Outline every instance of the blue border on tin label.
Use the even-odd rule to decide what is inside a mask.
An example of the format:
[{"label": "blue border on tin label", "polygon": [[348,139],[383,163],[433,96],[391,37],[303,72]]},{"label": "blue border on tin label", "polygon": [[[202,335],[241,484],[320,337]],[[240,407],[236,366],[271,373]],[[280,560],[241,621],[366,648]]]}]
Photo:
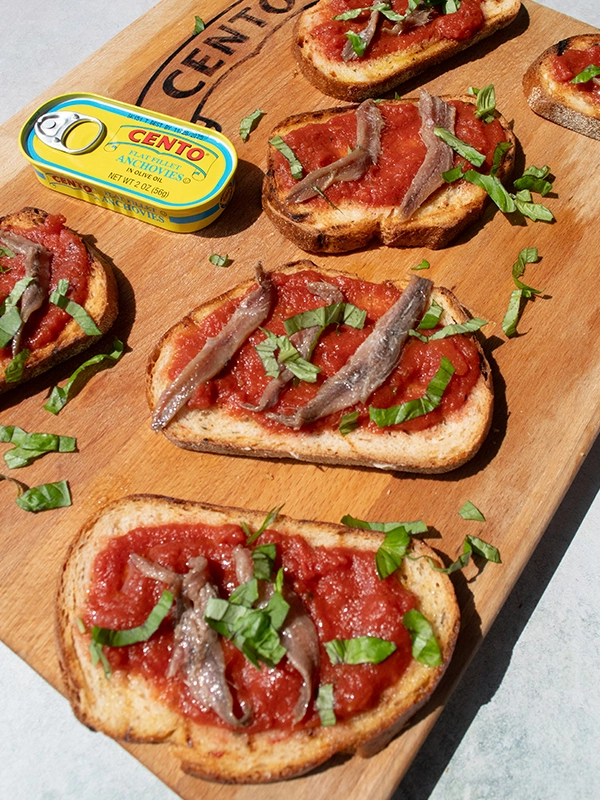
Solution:
[{"label": "blue border on tin label", "polygon": [[216,204],[209,209],[203,212],[189,216],[169,217],[170,222],[178,224],[189,224],[206,218],[216,213],[221,210],[220,204]]},{"label": "blue border on tin label", "polygon": [[[113,106],[96,100],[85,98],[72,98],[45,109],[44,113],[51,113],[66,108],[71,109],[75,103],[78,109],[85,105],[118,113],[123,118],[156,125],[157,121],[168,130],[196,139],[209,150],[209,146],[214,148],[225,158],[225,167],[224,174],[210,194],[198,201],[186,203],[174,203],[165,201],[159,198],[150,198],[146,195],[89,175],[49,161],[39,155],[34,147],[37,138],[33,125],[26,138],[27,152],[41,164],[45,165],[51,169],[62,171],[86,181],[91,179],[99,185],[125,196],[135,196],[148,205],[154,205],[166,208],[184,208],[208,202],[216,195],[221,193],[233,175],[233,159],[229,148],[218,140],[208,140],[199,132],[197,133],[142,113],[136,115],[117,105]],[[214,213],[214,208],[198,215],[182,218],[173,218],[173,221],[182,220],[189,222],[197,220]]]}]

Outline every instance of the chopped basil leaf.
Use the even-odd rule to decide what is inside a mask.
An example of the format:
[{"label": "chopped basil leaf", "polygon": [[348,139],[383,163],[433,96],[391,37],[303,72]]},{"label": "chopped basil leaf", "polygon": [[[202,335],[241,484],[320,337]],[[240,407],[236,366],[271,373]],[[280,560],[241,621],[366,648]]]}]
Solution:
[{"label": "chopped basil leaf", "polygon": [[196,15],[195,18],[195,23],[193,32],[195,36],[196,35],[202,32],[205,28],[205,23],[200,17]]},{"label": "chopped basil leaf", "polygon": [[319,713],[320,721],[323,726],[331,726],[336,724],[336,718],[334,710],[333,684],[324,684],[319,687],[315,705]]},{"label": "chopped basil leaf", "polygon": [[347,664],[356,665],[366,663],[377,664],[388,658],[398,647],[392,642],[373,636],[363,636],[350,639],[336,639],[323,643],[329,656],[332,665]]},{"label": "chopped basil leaf", "polygon": [[[352,9],[331,18],[336,21],[346,21],[354,19],[364,12],[380,11],[388,20],[396,22],[400,22],[404,20],[408,14],[400,14],[393,11],[389,3],[377,3],[371,6]],[[416,7],[417,3],[413,2],[414,7]],[[411,10],[409,2],[409,11]]]},{"label": "chopped basil leaf", "polygon": [[78,367],[68,380],[64,387],[55,386],[52,390],[49,399],[44,406],[44,409],[54,414],[58,414],[62,408],[66,405],[70,398],[74,384],[82,373],[89,368],[95,365],[107,362],[106,366],[112,366],[111,362],[116,363],[120,358],[124,351],[124,345],[120,340],[115,338],[113,345],[113,350],[107,354],[99,354],[89,359]]},{"label": "chopped basil leaf", "polygon": [[493,156],[492,167],[490,171],[490,176],[495,176],[498,171],[499,170],[505,155],[512,147],[512,143],[508,142],[500,142],[496,145]]},{"label": "chopped basil leaf", "polygon": [[78,630],[82,633],[86,633],[87,631],[85,624],[82,619],[80,617],[76,618],[76,624],[78,628]]},{"label": "chopped basil leaf", "polygon": [[547,166],[540,168],[533,166],[526,169],[521,177],[514,181],[514,185],[517,190],[522,190],[524,189],[536,192],[545,197],[553,188],[552,181],[546,180],[550,172],[550,168]]},{"label": "chopped basil leaf", "polygon": [[502,327],[505,334],[509,337],[513,336],[516,332],[521,313],[521,302],[523,298],[523,291],[518,289],[512,291],[509,303],[508,308],[502,323]]},{"label": "chopped basil leaf", "polygon": [[[254,609],[228,602],[219,598],[211,598],[206,605],[205,621],[216,631],[232,641],[251,663],[258,668],[261,661],[271,667],[276,666],[286,653],[285,648],[281,645],[278,633],[273,624],[267,609]],[[281,597],[281,603],[285,602]]]},{"label": "chopped basil leaf", "polygon": [[410,330],[409,334],[414,337],[425,343],[430,341],[439,340],[454,335],[460,335],[475,332],[479,330],[489,323],[479,318],[475,318],[463,323],[456,323],[445,326],[428,337],[420,334],[414,330]]},{"label": "chopped basil leaf", "polygon": [[438,324],[443,312],[443,307],[434,300],[432,300],[429,308],[423,317],[418,327],[419,330],[429,330],[435,328]]},{"label": "chopped basil leaf", "polygon": [[375,555],[376,570],[380,579],[383,580],[396,571],[400,566],[406,554],[407,549],[410,543],[410,536],[405,527],[401,526],[387,532],[384,541],[378,549]]},{"label": "chopped basil leaf", "polygon": [[37,512],[51,509],[71,506],[72,502],[67,481],[63,480],[55,483],[49,483],[30,488],[21,495],[15,502],[26,511],[37,513]]},{"label": "chopped basil leaf", "polygon": [[359,411],[354,411],[343,415],[339,424],[339,429],[342,436],[346,436],[353,431],[359,426]]},{"label": "chopped basil leaf", "polygon": [[485,155],[475,149],[443,127],[434,127],[434,134],[443,141],[460,155],[466,159],[472,164],[479,167],[483,165],[486,159]]},{"label": "chopped basil leaf", "polygon": [[266,112],[258,108],[253,112],[241,120],[239,130],[240,136],[245,143],[249,139],[250,134],[257,126],[259,121]]},{"label": "chopped basil leaf", "polygon": [[0,258],[13,258],[15,257],[15,253],[8,247],[4,246],[0,246]]},{"label": "chopped basil leaf", "polygon": [[534,221],[543,221],[550,222],[554,220],[554,215],[547,207],[542,204],[536,204],[523,199],[517,194],[515,197],[515,204],[517,209],[525,216]]},{"label": "chopped basil leaf", "polygon": [[254,578],[258,580],[270,581],[274,564],[276,557],[276,545],[273,543],[256,546],[251,553],[254,564]]},{"label": "chopped basil leaf", "polygon": [[467,535],[463,543],[463,552],[456,561],[452,563],[447,567],[438,567],[432,559],[428,557],[427,558],[431,567],[434,571],[449,575],[466,567],[470,561],[471,555],[474,554],[494,563],[502,563],[498,549],[479,538],[471,535]]},{"label": "chopped basil leaf", "polygon": [[92,664],[95,668],[100,661],[102,664],[106,679],[110,679],[112,672],[110,665],[106,656],[103,651],[102,646],[93,640],[90,644],[90,651]]},{"label": "chopped basil leaf", "polygon": [[575,76],[570,82],[574,84],[584,83],[589,81],[600,74],[600,67],[593,64],[591,64]]},{"label": "chopped basil leaf", "polygon": [[250,581],[240,585],[233,590],[229,598],[229,602],[236,605],[241,605],[247,608],[251,608],[253,604],[259,597],[257,580],[254,576]]},{"label": "chopped basil leaf", "polygon": [[323,199],[333,208],[338,211],[340,211],[339,207],[332,202],[326,195],[323,190],[320,189],[317,185],[313,185],[311,188]]},{"label": "chopped basil leaf", "polygon": [[388,408],[379,409],[369,406],[370,417],[380,428],[401,423],[429,413],[440,405],[444,392],[448,385],[455,370],[451,362],[444,355],[441,360],[439,369],[429,383],[423,397],[408,401],[399,405]]},{"label": "chopped basil leaf", "polygon": [[[13,443],[15,447],[5,453],[4,459],[8,467],[12,469],[28,466],[36,459],[50,452],[74,452],[76,448],[76,439],[72,437],[41,433],[26,434],[22,429],[12,426],[8,428],[0,426],[2,434],[0,441]],[[13,431],[12,436],[7,438],[9,430]]]},{"label": "chopped basil leaf", "polygon": [[447,183],[452,183],[462,178],[463,176],[463,172],[462,168],[459,164],[457,167],[452,168],[452,169],[442,173],[443,180]]},{"label": "chopped basil leaf", "polygon": [[329,325],[342,322],[354,328],[363,329],[366,318],[366,311],[358,308],[350,303],[341,302],[320,307],[297,314],[285,320],[284,325],[286,333],[290,336],[299,331],[307,328],[319,326],[323,329]]},{"label": "chopped basil leaf", "polygon": [[440,666],[443,662],[439,646],[435,638],[431,625],[418,610],[414,609],[403,615],[403,624],[409,633],[412,644],[412,654],[415,659],[427,666],[433,667]]},{"label": "chopped basil leaf", "polygon": [[65,311],[75,320],[85,334],[89,336],[93,336],[102,335],[102,333],[86,310],[82,306],[66,296],[69,286],[67,279],[60,279],[57,288],[50,296],[49,301]]},{"label": "chopped basil leaf", "polygon": [[285,621],[290,607],[283,597],[282,593],[284,572],[283,574],[283,568],[279,568],[274,585],[274,591],[264,610],[270,618],[273,626],[276,630],[280,629]]},{"label": "chopped basil leaf", "polygon": [[484,189],[496,205],[505,213],[512,213],[517,209],[513,198],[507,191],[498,178],[493,175],[483,175],[473,170],[467,170],[463,176],[467,181]]},{"label": "chopped basil leaf", "polygon": [[[278,377],[280,372],[279,365],[284,364],[294,376],[301,380],[312,383],[316,382],[317,374],[321,371],[319,367],[302,358],[287,336],[277,336],[267,329],[259,328],[266,334],[267,339],[258,344],[255,348],[265,368],[266,375],[270,377]],[[275,352],[279,348],[279,355],[275,358]]]},{"label": "chopped basil leaf", "polygon": [[481,539],[472,535],[468,535],[465,540],[465,548],[467,542],[471,547],[474,554],[483,558],[493,563],[502,563],[499,551],[498,549]]},{"label": "chopped basil leaf", "polygon": [[5,347],[20,329],[22,324],[20,313],[17,307],[17,304],[26,289],[34,279],[31,277],[25,277],[17,281],[9,294],[0,305],[0,347]]},{"label": "chopped basil leaf", "polygon": [[211,254],[208,260],[214,265],[221,267],[228,267],[231,262],[227,254],[223,256],[218,254]]},{"label": "chopped basil leaf", "polygon": [[269,141],[286,159],[290,165],[291,174],[294,179],[298,180],[303,177],[303,167],[292,150],[280,136],[276,136],[269,140]]},{"label": "chopped basil leaf", "polygon": [[520,251],[517,261],[513,266],[512,271],[513,280],[517,288],[523,291],[523,297],[529,299],[537,294],[541,294],[544,290],[538,290],[523,283],[518,279],[524,274],[526,264],[531,263],[537,263],[539,260],[539,254],[537,248],[525,248]]},{"label": "chopped basil leaf", "polygon": [[418,270],[422,270],[429,269],[430,267],[430,262],[425,259],[423,259],[419,264],[411,268],[411,269],[415,271]]},{"label": "chopped basil leaf", "polygon": [[30,351],[25,348],[17,354],[7,366],[5,370],[5,379],[6,383],[13,383],[19,381],[22,377],[25,363],[30,355]]},{"label": "chopped basil leaf", "polygon": [[428,532],[428,526],[421,520],[409,522],[387,522],[383,523],[377,522],[371,522],[352,517],[351,515],[344,515],[340,522],[348,527],[354,527],[362,529],[387,533],[401,526],[407,530],[411,535],[415,535]]},{"label": "chopped basil leaf", "polygon": [[486,123],[490,123],[494,118],[494,114],[496,107],[495,89],[493,83],[481,89],[477,89],[473,87],[469,88],[469,93],[474,94],[477,100],[475,115],[477,118],[481,119]]},{"label": "chopped basil leaf", "polygon": [[522,301],[531,298],[535,295],[540,294],[544,290],[538,290],[526,285],[518,279],[524,274],[526,264],[538,262],[539,258],[537,248],[525,248],[520,251],[518,259],[513,266],[512,271],[513,279],[517,289],[512,292],[508,308],[503,321],[502,326],[503,330],[508,337],[512,336],[516,333],[517,325],[519,321],[523,305]]},{"label": "chopped basil leaf", "polygon": [[170,591],[165,590],[143,624],[132,629],[116,630],[94,626],[91,632],[92,640],[102,646],[107,645],[113,647],[127,646],[140,642],[148,641],[157,630],[168,614],[173,604],[173,595]]},{"label": "chopped basil leaf", "polygon": [[467,500],[459,510],[458,513],[462,518],[466,520],[481,521],[485,521],[485,517],[481,512],[472,502]]},{"label": "chopped basil leaf", "polygon": [[352,46],[352,48],[358,57],[362,57],[364,55],[366,48],[366,44],[362,37],[358,33],[351,31],[347,31],[345,34]]},{"label": "chopped basil leaf", "polygon": [[253,544],[260,536],[274,521],[283,507],[283,503],[281,506],[271,509],[268,513],[260,527],[254,534],[250,533],[248,526],[242,526],[247,537],[246,544],[249,545]]}]

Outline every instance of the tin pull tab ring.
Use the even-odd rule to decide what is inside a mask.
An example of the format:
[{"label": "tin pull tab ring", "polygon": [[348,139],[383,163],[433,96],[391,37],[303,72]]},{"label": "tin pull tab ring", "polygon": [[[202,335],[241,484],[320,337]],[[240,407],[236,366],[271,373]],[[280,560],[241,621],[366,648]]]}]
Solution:
[{"label": "tin pull tab ring", "polygon": [[[37,136],[47,145],[53,148],[69,154],[80,154],[88,152],[98,146],[106,134],[106,127],[102,121],[97,118],[73,112],[53,112],[41,116],[35,123],[34,129]],[[68,147],[66,143],[68,137],[74,129],[84,123],[92,123],[98,128],[91,141],[87,141],[80,147]]]}]

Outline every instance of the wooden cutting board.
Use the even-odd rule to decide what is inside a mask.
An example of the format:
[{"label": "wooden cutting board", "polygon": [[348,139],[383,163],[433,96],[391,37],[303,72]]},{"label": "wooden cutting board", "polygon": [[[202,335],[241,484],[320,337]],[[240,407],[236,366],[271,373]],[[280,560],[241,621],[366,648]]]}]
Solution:
[{"label": "wooden cutting board", "polygon": [[[0,637],[58,689],[61,685],[52,632],[54,594],[61,563],[80,526],[106,502],[132,492],[147,492],[265,510],[284,502],[287,516],[337,521],[346,513],[373,520],[424,519],[435,533],[429,542],[453,560],[468,532],[499,546],[504,565],[489,565],[477,578],[474,567],[453,576],[464,618],[455,658],[437,694],[408,730],[373,760],[344,760],[285,786],[286,797],[387,798],[394,790],[525,565],[597,434],[600,418],[599,303],[593,280],[600,247],[595,176],[600,158],[600,143],[563,129],[536,116],[528,109],[521,91],[521,75],[535,55],[559,39],[594,29],[528,1],[513,26],[405,87],[410,96],[422,84],[435,93],[459,94],[469,87],[495,83],[499,108],[513,124],[520,144],[516,166],[549,164],[556,176],[555,192],[547,201],[558,222],[513,225],[490,205],[483,219],[444,252],[371,247],[356,254],[316,257],[314,262],[353,272],[374,280],[405,276],[425,256],[432,264],[427,276],[452,289],[475,316],[487,318],[487,351],[493,366],[497,400],[492,430],[480,454],[462,469],[437,478],[190,453],[177,449],[150,429],[144,382],[145,365],[156,338],[195,305],[249,277],[258,258],[269,268],[305,255],[282,238],[260,211],[260,188],[269,129],[290,113],[337,105],[309,85],[297,70],[289,46],[294,19],[305,4],[291,0],[212,1],[202,6],[207,30],[195,37],[191,34],[199,4],[190,0],[164,0],[0,129],[2,214],[30,205],[66,215],[69,226],[90,236],[116,266],[122,310],[113,333],[127,341],[127,353],[116,368],[97,374],[56,419],[41,408],[50,387],[70,374],[79,361],[72,361],[1,398],[0,423],[78,437],[78,453],[47,456],[25,470],[7,473],[31,485],[68,478],[73,493],[73,507],[30,516],[12,503],[13,486],[4,482],[0,575]],[[219,221],[197,235],[174,234],[43,189],[17,150],[19,126],[44,99],[67,91],[92,91],[189,120],[217,123],[236,145],[240,158],[236,196]],[[183,775],[165,748],[132,745],[129,750],[184,798],[270,800],[281,796],[282,786],[228,787],[202,783]],[[537,246],[543,260],[527,269],[526,282],[545,289],[545,297],[526,305],[518,337],[507,341],[500,327],[512,288],[511,267],[522,247]],[[267,113],[246,144],[238,136],[239,121],[258,106]],[[456,512],[468,498],[486,514],[485,524],[463,521]],[[212,266],[207,257],[213,252],[230,255],[229,269]],[[109,349],[110,335],[91,352]]]}]

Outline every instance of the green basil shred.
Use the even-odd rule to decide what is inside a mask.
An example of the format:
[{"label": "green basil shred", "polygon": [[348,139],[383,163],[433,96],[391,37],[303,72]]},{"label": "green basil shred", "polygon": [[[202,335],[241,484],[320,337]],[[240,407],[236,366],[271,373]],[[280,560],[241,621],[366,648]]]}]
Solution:
[{"label": "green basil shred", "polygon": [[19,497],[15,501],[23,510],[35,513],[46,510],[71,506],[72,502],[70,492],[67,481],[63,480],[58,482],[45,484],[29,488]]},{"label": "green basil shred", "polygon": [[15,356],[7,366],[5,370],[5,379],[6,383],[13,383],[21,380],[26,362],[30,356],[30,352],[26,347]]},{"label": "green basil shred", "polygon": [[393,642],[371,636],[363,636],[350,639],[336,639],[323,643],[332,665],[348,664],[353,665],[368,663],[373,664],[379,664],[390,656],[398,648]]},{"label": "green basil shred", "polygon": [[303,167],[291,148],[285,142],[280,136],[276,136],[268,141],[272,145],[286,158],[290,166],[291,174],[294,179],[299,180],[303,177],[304,172]]},{"label": "green basil shred", "polygon": [[50,296],[49,301],[63,310],[74,319],[85,334],[89,336],[95,336],[102,335],[102,332],[88,313],[82,306],[66,296],[69,286],[67,279],[59,279],[57,288]]},{"label": "green basil shred", "polygon": [[319,688],[315,704],[318,711],[322,726],[330,726],[335,725],[337,721],[334,710],[333,684],[322,684]]},{"label": "green basil shred", "polygon": [[143,624],[132,629],[114,630],[97,626],[92,626],[90,649],[93,667],[97,665],[100,660],[102,662],[106,678],[110,678],[111,672],[109,663],[103,651],[103,646],[118,647],[131,645],[140,642],[148,641],[157,630],[168,614],[173,604],[174,596],[170,591],[165,590]]},{"label": "green basil shred", "polygon": [[481,511],[470,501],[468,499],[459,510],[458,513],[462,518],[466,520],[479,521],[484,522],[485,518]]},{"label": "green basil shred", "polygon": [[228,255],[220,255],[215,253],[209,256],[209,262],[216,266],[223,267],[228,267],[231,262]]},{"label": "green basil shred", "polygon": [[433,667],[440,666],[443,662],[440,649],[430,624],[418,610],[413,609],[404,615],[402,621],[410,636],[412,645],[412,654],[415,659],[426,666]]},{"label": "green basil shred", "polygon": [[341,417],[339,425],[339,430],[342,436],[346,436],[353,431],[359,426],[359,411],[353,411],[345,414]]},{"label": "green basil shred", "polygon": [[124,351],[124,345],[119,339],[115,338],[112,352],[105,354],[98,354],[87,360],[79,366],[71,376],[63,387],[57,386],[53,388],[49,398],[44,407],[44,409],[54,414],[58,414],[76,392],[77,388],[81,385],[82,381],[78,382],[78,378],[85,372],[92,367],[96,365],[103,364],[106,366],[113,366],[121,357]]},{"label": "green basil shred", "polygon": [[249,139],[250,134],[257,126],[260,120],[266,112],[258,108],[250,114],[244,117],[241,121],[239,130],[240,136],[245,143]]},{"label": "green basil shred", "polygon": [[0,426],[0,442],[13,444],[15,446],[4,454],[4,459],[8,467],[12,469],[28,466],[36,459],[48,453],[55,452],[74,452],[76,448],[76,438],[45,433],[27,433],[21,428],[17,426]]},{"label": "green basil shred", "polygon": [[402,423],[424,415],[435,409],[440,405],[444,393],[455,371],[453,365],[446,357],[442,357],[438,371],[429,383],[423,396],[389,408],[380,408],[369,407],[370,419],[380,427],[384,427]]}]

